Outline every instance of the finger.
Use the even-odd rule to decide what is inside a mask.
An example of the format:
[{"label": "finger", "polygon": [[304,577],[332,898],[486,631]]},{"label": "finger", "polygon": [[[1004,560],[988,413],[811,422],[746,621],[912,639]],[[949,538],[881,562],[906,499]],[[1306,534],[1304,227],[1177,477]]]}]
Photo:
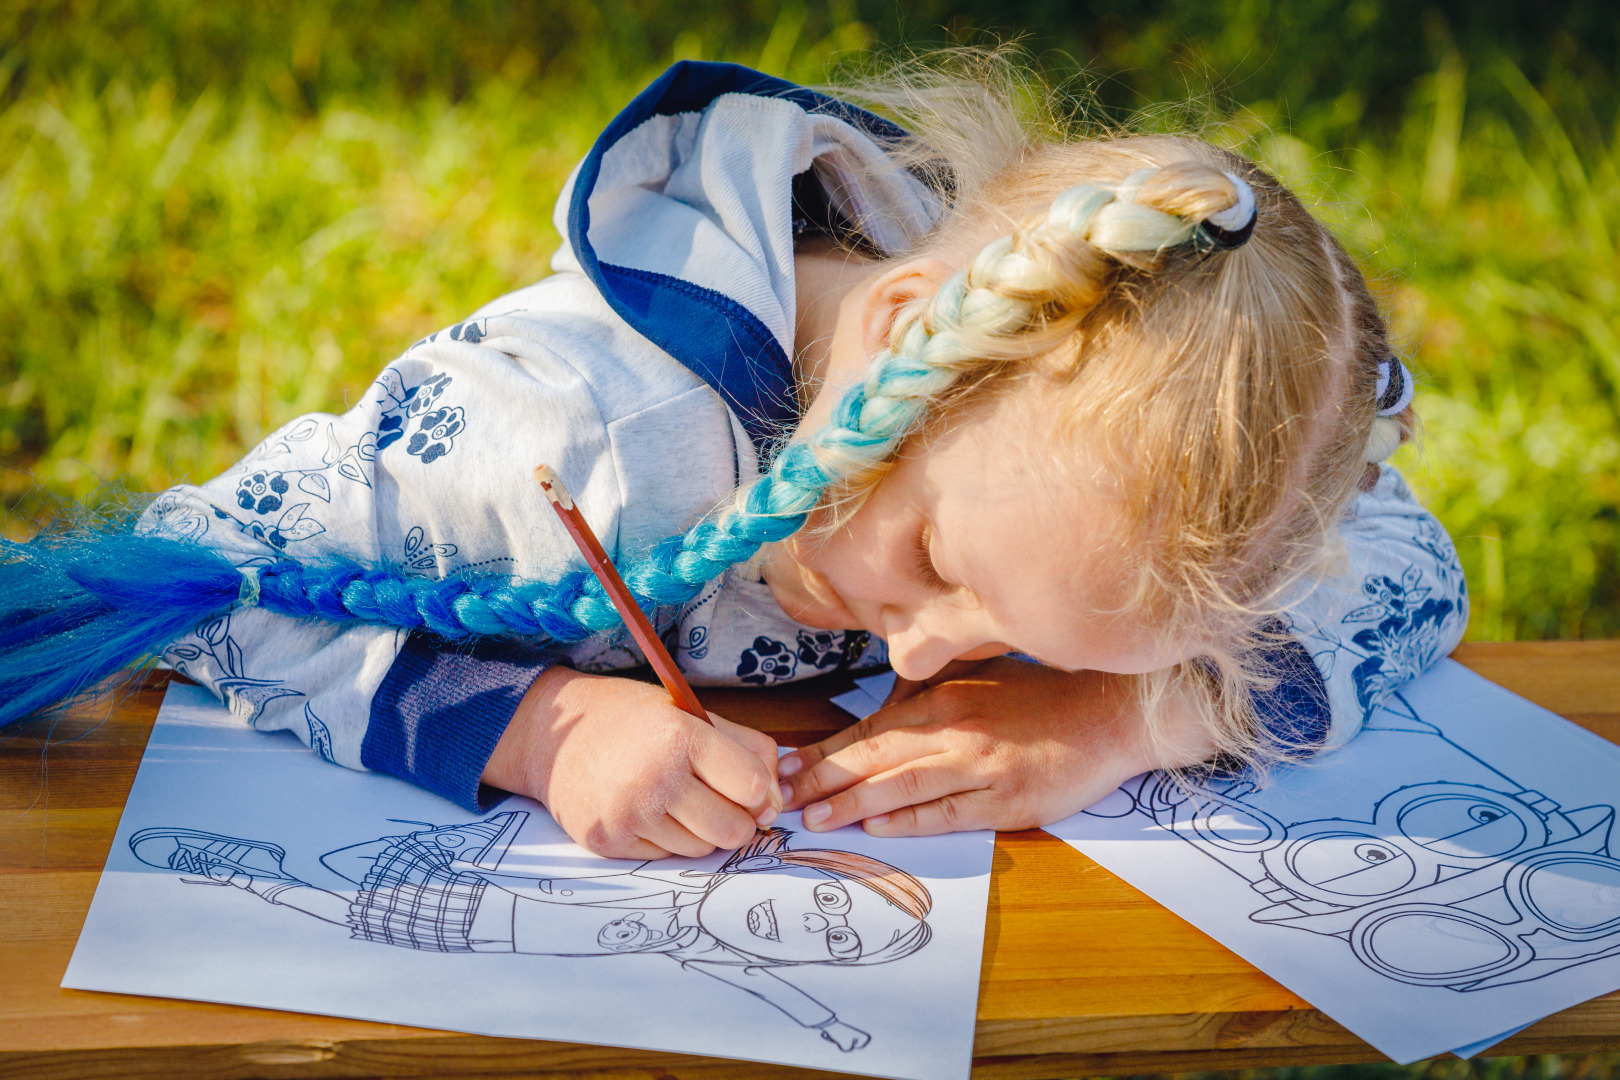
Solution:
[{"label": "finger", "polygon": [[954,832],[1015,827],[999,819],[1001,809],[992,792],[986,789],[952,793],[927,803],[899,808],[886,814],[878,814],[863,820],[862,825],[869,834],[882,837],[925,836]]},{"label": "finger", "polygon": [[776,773],[773,761],[768,765],[738,739],[716,727],[705,727],[695,730],[689,754],[693,774],[717,794],[748,811],[752,820],[762,816],[774,817],[769,794],[775,786]]},{"label": "finger", "polygon": [[[765,766],[771,778],[767,791],[765,806],[749,808],[756,811],[756,823],[762,827],[768,826],[781,811],[783,807],[781,794],[775,782],[780,754],[775,740],[768,735],[750,727],[732,722],[711,712],[710,717],[717,730],[739,742],[757,757]],[[768,816],[762,812],[768,807]]]},{"label": "finger", "polygon": [[931,722],[933,718],[926,698],[913,698],[893,706],[886,706],[826,739],[783,756],[778,766],[778,774],[784,780],[783,789],[784,804],[789,810],[806,802],[806,775],[820,762],[859,743],[872,739],[880,733],[902,727],[913,727]]},{"label": "finger", "polygon": [[663,850],[668,854],[692,858],[700,858],[709,854],[715,849],[715,845],[706,842],[670,815],[666,814],[642,827],[641,839],[651,845]]},{"label": "finger", "polygon": [[792,780],[804,770],[831,754],[866,736],[862,733],[870,730],[869,717],[851,725],[826,739],[806,747],[801,747],[781,757],[778,763],[778,775],[781,779],[780,788],[785,805],[792,807],[794,786]]},{"label": "finger", "polygon": [[[831,796],[858,782],[899,766],[907,761],[937,753],[944,749],[935,731],[918,722],[889,724],[875,719],[881,714],[876,714],[862,735],[811,764],[784,784],[787,809],[802,808]],[[904,704],[895,708],[899,720],[925,719],[927,715]]]},{"label": "finger", "polygon": [[956,759],[940,754],[907,761],[897,767],[855,783],[834,795],[806,807],[802,817],[805,827],[814,831],[827,831],[904,808],[933,801],[977,786],[976,780],[963,771]]},{"label": "finger", "polygon": [[690,778],[685,787],[666,804],[667,815],[706,846],[705,854],[715,848],[735,849],[746,844],[756,834],[756,823],[750,811],[725,798],[695,778]]}]

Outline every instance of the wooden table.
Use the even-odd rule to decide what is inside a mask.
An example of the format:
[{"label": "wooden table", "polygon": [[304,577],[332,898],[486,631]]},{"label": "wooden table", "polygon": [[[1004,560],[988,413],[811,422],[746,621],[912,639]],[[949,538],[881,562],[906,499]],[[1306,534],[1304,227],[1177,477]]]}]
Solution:
[{"label": "wooden table", "polygon": [[[231,1006],[65,990],[58,986],[97,882],[162,694],[160,679],[113,710],[69,715],[47,732],[40,726],[0,737],[0,1077],[503,1077],[654,1078],[817,1077],[827,1073],[715,1059],[571,1044],[485,1037]],[[1072,849],[1040,831],[1002,835],[996,845],[976,1031],[974,1077],[1037,1078],[1381,1060],[1376,1052],[1241,959]],[[1469,668],[1615,741],[1620,741],[1620,641],[1466,646],[1455,655]],[[705,692],[709,706],[791,741],[815,739],[843,722],[824,697],[840,688],[825,682],[805,689]],[[1505,1042],[1491,1053],[1580,1052],[1620,1047],[1620,993],[1559,1013]]]}]

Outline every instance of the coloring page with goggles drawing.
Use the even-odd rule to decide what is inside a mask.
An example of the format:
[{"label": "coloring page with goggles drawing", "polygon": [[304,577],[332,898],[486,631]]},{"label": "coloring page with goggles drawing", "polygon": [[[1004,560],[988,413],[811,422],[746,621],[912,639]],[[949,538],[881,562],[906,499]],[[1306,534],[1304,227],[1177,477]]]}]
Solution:
[{"label": "coloring page with goggles drawing", "polygon": [[1047,829],[1213,936],[1397,1062],[1406,1063],[1453,1049],[1473,1050],[1560,1009],[1620,988],[1620,849],[1611,846],[1620,791],[1620,748],[1447,661],[1391,696],[1350,743],[1308,766],[1278,768],[1260,788],[1243,776],[1212,777],[1181,785],[1156,773],[1137,777],[1087,811]]},{"label": "coloring page with goggles drawing", "polygon": [[993,844],[990,832],[911,840],[873,839],[857,828],[810,834],[791,813],[740,851],[646,863],[602,859],[571,843],[540,804],[516,796],[477,816],[395,779],[334,768],[285,733],[266,736],[244,726],[200,688],[175,685],[167,693],[63,986],[253,1005],[479,1033],[705,1054],[919,1080],[961,1080],[969,1072]]}]

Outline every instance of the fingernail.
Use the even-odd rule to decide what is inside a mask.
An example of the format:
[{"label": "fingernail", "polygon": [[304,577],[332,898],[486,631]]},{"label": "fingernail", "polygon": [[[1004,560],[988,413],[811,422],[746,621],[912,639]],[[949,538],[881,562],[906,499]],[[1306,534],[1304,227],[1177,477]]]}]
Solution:
[{"label": "fingernail", "polygon": [[766,807],[756,818],[756,824],[761,828],[765,828],[771,825],[778,816],[778,810],[773,807]]},{"label": "fingernail", "polygon": [[881,814],[866,818],[864,824],[869,828],[883,826],[889,821],[889,814]]},{"label": "fingernail", "polygon": [[810,806],[803,811],[802,818],[805,824],[811,826],[818,825],[828,820],[832,813],[831,807],[826,802]]},{"label": "fingernail", "polygon": [[790,777],[802,769],[804,761],[796,755],[788,755],[778,760],[778,775],[785,778]]},{"label": "fingernail", "polygon": [[780,796],[783,806],[791,805],[793,797],[793,790],[792,785],[784,782],[778,785]]}]

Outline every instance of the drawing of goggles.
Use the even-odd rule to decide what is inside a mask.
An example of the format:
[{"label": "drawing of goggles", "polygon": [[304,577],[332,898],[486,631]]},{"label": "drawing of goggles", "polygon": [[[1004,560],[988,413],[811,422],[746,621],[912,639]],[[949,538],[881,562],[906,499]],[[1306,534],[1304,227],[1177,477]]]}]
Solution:
[{"label": "drawing of goggles", "polygon": [[1160,785],[1137,796],[1153,816],[1245,876],[1270,903],[1251,919],[1342,938],[1367,967],[1406,983],[1474,990],[1534,979],[1568,967],[1620,953],[1620,862],[1607,853],[1615,809],[1597,805],[1566,812],[1536,791],[1511,793],[1471,784],[1433,783],[1402,787],[1378,802],[1371,822],[1329,819],[1287,825],[1243,800],[1248,788],[1240,781],[1182,791]]},{"label": "drawing of goggles", "polygon": [[[1517,796],[1474,785],[1436,783],[1398,789],[1377,804],[1372,823],[1332,820],[1299,823],[1287,829],[1284,841],[1264,853],[1262,860],[1269,877],[1295,896],[1337,906],[1352,906],[1436,883],[1483,867],[1499,867],[1506,874],[1505,859],[1544,847],[1552,837],[1548,827],[1557,805],[1536,795],[1536,806]],[[1558,822],[1566,839],[1575,833],[1573,823]]]}]

